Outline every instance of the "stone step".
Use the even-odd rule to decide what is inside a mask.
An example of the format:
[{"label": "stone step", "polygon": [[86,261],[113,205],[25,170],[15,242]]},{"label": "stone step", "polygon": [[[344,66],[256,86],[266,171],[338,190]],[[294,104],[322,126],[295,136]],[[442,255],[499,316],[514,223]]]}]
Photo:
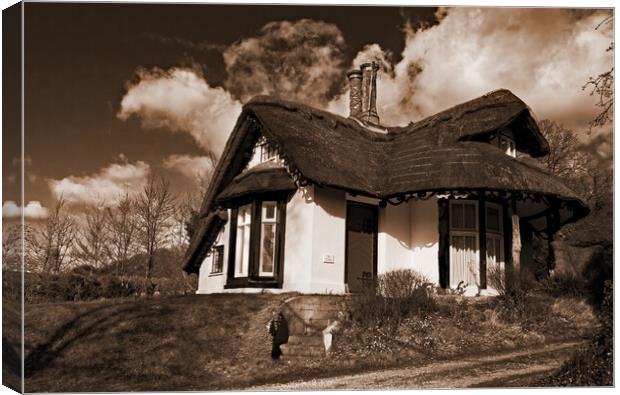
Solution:
[{"label": "stone step", "polygon": [[308,322],[297,320],[288,320],[289,335],[298,335],[300,336],[322,334],[322,331],[334,320],[312,320]]},{"label": "stone step", "polygon": [[324,344],[322,336],[305,336],[293,335],[289,336],[288,343],[285,344],[292,345],[300,345],[298,344],[304,345],[317,346],[324,347]]},{"label": "stone step", "polygon": [[325,355],[325,350],[323,346],[314,346],[302,344],[288,344],[288,343],[281,346],[282,351],[284,356],[291,357],[317,357]]}]

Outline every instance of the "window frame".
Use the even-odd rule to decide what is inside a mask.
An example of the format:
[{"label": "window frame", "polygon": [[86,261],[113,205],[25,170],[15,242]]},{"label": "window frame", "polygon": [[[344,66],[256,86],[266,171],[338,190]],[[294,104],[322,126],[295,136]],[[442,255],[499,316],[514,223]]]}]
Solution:
[{"label": "window frame", "polygon": [[[239,251],[240,243],[243,242],[241,246],[243,254],[241,255],[235,253],[234,258],[234,277],[239,278],[247,277],[250,269],[250,259],[252,244],[252,226],[254,219],[252,204],[245,204],[236,209],[235,217],[236,219],[234,228],[230,227],[235,233],[235,242],[233,251],[237,252]],[[239,216],[241,209],[247,209],[249,216],[249,221],[247,215],[243,216],[244,221],[240,225],[239,220]],[[242,227],[243,229],[243,241],[239,236],[239,232]]]},{"label": "window frame", "polygon": [[[489,244],[495,241],[499,241],[499,263],[505,267],[506,259],[505,253],[508,234],[506,228],[506,202],[487,197],[472,197],[465,199],[447,199],[447,215],[445,227],[440,224],[440,240],[444,240],[441,234],[445,234],[446,238],[441,244],[445,248],[443,258],[439,256],[440,270],[448,270],[443,275],[443,283],[449,288],[457,285],[452,272],[452,262],[454,251],[453,236],[470,236],[475,237],[477,249],[475,254],[477,261],[476,285],[483,289],[487,289],[487,276],[489,265],[493,262],[493,257],[488,255],[488,251],[496,246],[489,248]],[[453,226],[454,206],[458,204],[475,206],[476,228],[461,228]],[[488,228],[488,208],[497,209],[499,230]],[[466,217],[463,209],[463,226]],[[440,269],[442,264],[446,269]]]},{"label": "window frame", "polygon": [[[259,254],[258,261],[258,277],[262,278],[267,277],[275,277],[275,270],[277,255],[276,257],[277,249],[276,247],[279,228],[278,207],[278,201],[262,201],[261,204],[260,211],[261,215],[260,220]],[[264,256],[263,252],[265,232],[265,225],[274,225],[275,227],[273,234],[272,261],[271,263],[272,269],[271,271],[263,271],[263,260]],[[267,205],[273,208],[273,218],[269,218],[266,216],[267,210],[266,211]]]},{"label": "window frame", "polygon": [[263,163],[277,160],[278,154],[276,147],[272,144],[262,135],[258,143],[258,147],[260,148],[260,163]]},{"label": "window frame", "polygon": [[[453,254],[454,256],[453,237],[473,237],[475,246],[475,257],[477,265],[475,265],[476,270],[475,277],[477,277],[477,281],[480,282],[481,245],[481,239],[480,230],[481,232],[479,213],[480,204],[477,200],[467,199],[455,199],[449,201],[449,208],[448,241],[449,257],[448,266],[448,270],[450,271],[448,287],[450,287],[459,285],[454,282],[454,274],[451,273]],[[474,216],[475,226],[472,228],[461,227],[463,228],[453,227],[454,208],[457,204],[463,206],[463,223],[465,226],[465,220],[466,216],[464,207],[468,205],[474,207]]]},{"label": "window frame", "polygon": [[[209,274],[212,275],[223,274],[224,270],[224,258],[225,248],[223,244],[220,244],[212,247],[211,265]],[[218,257],[220,258],[219,271],[216,265],[216,259]]]},{"label": "window frame", "polygon": [[[241,204],[237,207],[232,209],[229,242],[230,247],[228,259],[228,273],[225,288],[255,287],[262,288],[281,288],[283,279],[284,245],[285,234],[286,200],[281,194],[272,194],[244,202],[252,206],[252,214],[250,235],[248,271],[244,277],[235,276],[237,250],[236,246],[238,208],[245,206]],[[274,268],[272,273],[260,273],[262,233],[262,212],[263,202],[275,202],[276,227],[275,236]]]}]

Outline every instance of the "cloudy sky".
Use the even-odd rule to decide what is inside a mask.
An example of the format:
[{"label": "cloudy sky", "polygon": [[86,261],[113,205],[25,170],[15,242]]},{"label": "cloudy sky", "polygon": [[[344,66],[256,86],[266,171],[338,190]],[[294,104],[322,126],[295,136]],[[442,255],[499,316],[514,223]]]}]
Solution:
[{"label": "cloudy sky", "polygon": [[[612,54],[606,50],[611,40],[612,24],[594,29],[611,11],[567,9],[344,7],[110,4],[57,4],[25,3],[25,170],[26,213],[33,218],[42,218],[55,197],[62,195],[72,204],[111,202],[121,193],[139,191],[149,173],[170,176],[178,193],[194,186],[197,173],[212,168],[244,103],[256,94],[273,94],[347,116],[346,71],[363,60],[375,59],[384,63],[378,86],[378,107],[383,124],[403,125],[498,88],[508,88],[529,104],[538,119],[551,118],[579,131],[583,142],[607,158],[611,155],[611,127],[586,133],[588,121],[596,115],[595,99],[581,88],[588,79],[611,68]],[[19,162],[15,155],[3,155],[3,213],[6,218],[19,211],[17,180]],[[3,138],[5,152],[18,145],[18,126],[7,121]]]}]

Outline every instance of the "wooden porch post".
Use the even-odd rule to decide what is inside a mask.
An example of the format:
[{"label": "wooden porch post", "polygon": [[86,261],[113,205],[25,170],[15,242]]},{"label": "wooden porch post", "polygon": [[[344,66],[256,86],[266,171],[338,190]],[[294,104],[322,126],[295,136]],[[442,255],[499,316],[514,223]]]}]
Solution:
[{"label": "wooden porch post", "polygon": [[520,221],[519,217],[516,213],[515,214],[516,210],[514,210],[511,218],[512,220],[512,261],[513,279],[515,288],[521,288],[521,256],[522,244],[520,226]]},{"label": "wooden porch post", "polygon": [[449,228],[450,224],[449,213],[449,199],[438,199],[438,222],[439,242],[438,249],[439,281],[441,288],[445,289],[450,287],[450,281],[449,264],[450,260],[449,247],[450,243],[449,236]]},{"label": "wooden porch post", "polygon": [[506,204],[504,218],[505,222],[504,229],[505,241],[504,245],[505,257],[505,287],[507,292],[513,291],[519,289],[520,285],[521,260],[520,258],[522,245],[520,231],[520,221],[519,217],[516,213],[516,202],[513,199]]},{"label": "wooden porch post", "polygon": [[557,203],[553,201],[552,207],[547,216],[547,227],[546,231],[547,235],[548,252],[547,259],[547,271],[549,275],[554,269],[555,267],[555,253],[553,245],[554,237],[555,233],[559,227],[559,209]]}]

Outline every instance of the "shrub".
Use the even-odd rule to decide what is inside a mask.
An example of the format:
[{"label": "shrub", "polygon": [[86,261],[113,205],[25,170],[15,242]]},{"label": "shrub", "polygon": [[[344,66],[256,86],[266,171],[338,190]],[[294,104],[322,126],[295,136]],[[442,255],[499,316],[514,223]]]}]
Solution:
[{"label": "shrub", "polygon": [[502,296],[506,294],[505,269],[499,265],[489,265],[487,268],[487,282],[489,286],[497,291],[498,295]]},{"label": "shrub", "polygon": [[432,293],[432,286],[425,277],[412,270],[398,270],[379,275],[375,282],[367,286],[363,291],[353,296],[349,301],[348,305],[350,317],[355,324],[366,328],[385,327],[392,331],[396,330],[402,319],[412,315],[424,315],[435,308],[435,303]]},{"label": "shrub", "polygon": [[599,314],[599,319],[601,323],[601,327],[596,337],[585,347],[576,352],[570,360],[563,364],[561,368],[551,376],[544,379],[535,384],[542,386],[613,386],[613,282],[609,280],[604,283]]},{"label": "shrub", "polygon": [[564,296],[581,297],[585,295],[585,291],[586,284],[583,276],[577,275],[571,272],[559,272],[539,281],[536,287],[538,291],[542,292],[554,297]]},{"label": "shrub", "polygon": [[604,300],[605,283],[608,281],[613,281],[613,244],[607,243],[599,248],[592,256],[584,268],[583,275],[586,283],[585,286],[590,296],[590,301],[595,308],[600,308]]}]

